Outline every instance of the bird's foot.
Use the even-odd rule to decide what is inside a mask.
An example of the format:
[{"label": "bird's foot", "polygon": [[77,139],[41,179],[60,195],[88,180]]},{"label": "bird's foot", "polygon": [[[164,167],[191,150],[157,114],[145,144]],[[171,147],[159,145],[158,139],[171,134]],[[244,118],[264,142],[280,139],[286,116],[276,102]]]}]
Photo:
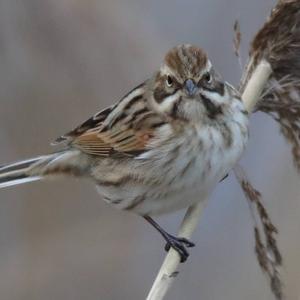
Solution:
[{"label": "bird's foot", "polygon": [[185,238],[178,237],[168,234],[165,238],[167,242],[165,249],[167,252],[172,247],[173,249],[177,251],[180,257],[180,262],[182,263],[186,261],[189,255],[189,253],[186,248],[194,247],[195,245],[194,243]]}]

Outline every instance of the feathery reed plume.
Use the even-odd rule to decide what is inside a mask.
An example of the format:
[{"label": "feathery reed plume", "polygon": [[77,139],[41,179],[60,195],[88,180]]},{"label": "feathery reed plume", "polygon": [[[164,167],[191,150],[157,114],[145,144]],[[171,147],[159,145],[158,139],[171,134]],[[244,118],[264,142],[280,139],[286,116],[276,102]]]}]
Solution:
[{"label": "feathery reed plume", "polygon": [[250,60],[247,69],[247,73],[241,84],[242,91],[248,79],[257,63],[263,59],[267,60],[271,64],[273,72],[271,77],[264,91],[261,99],[255,107],[255,111],[262,111],[270,116],[279,123],[281,131],[284,136],[292,148],[292,153],[295,166],[300,173],[300,0],[281,0],[274,8],[269,19],[255,37],[252,43],[250,53]]},{"label": "feathery reed plume", "polygon": [[276,228],[273,224],[268,214],[266,209],[262,203],[261,193],[255,189],[248,179],[244,170],[240,165],[236,165],[234,169],[235,175],[239,182],[245,196],[248,202],[249,207],[254,224],[255,251],[259,264],[262,269],[269,277],[271,289],[277,300],[281,300],[283,298],[282,285],[279,272],[279,268],[282,264],[282,258],[278,248],[275,236],[278,232]]},{"label": "feathery reed plume", "polygon": [[[300,171],[300,0],[280,0],[272,11],[270,17],[259,32],[257,33],[252,42],[250,52],[250,59],[240,85],[240,91],[243,92],[248,81],[257,65],[263,60],[267,61],[272,66],[272,73],[265,87],[260,100],[256,104],[254,111],[261,111],[272,117],[275,121],[279,123],[281,132],[291,146],[294,163],[299,173]],[[271,289],[277,299],[282,299],[283,295],[282,290],[282,284],[279,275],[279,268],[282,263],[282,258],[278,249],[275,236],[277,232],[268,215],[261,201],[261,194],[255,190],[240,167],[235,167],[235,173],[238,180],[248,201],[252,216],[254,220],[255,250],[259,264],[263,271],[268,275],[271,285]]]},{"label": "feathery reed plume", "polygon": [[241,44],[242,36],[240,28],[240,24],[238,20],[237,19],[234,23],[234,28],[233,26],[234,32],[233,45],[234,53],[238,60],[239,64],[242,70],[242,63],[240,53],[240,48]]},{"label": "feathery reed plume", "polygon": [[241,37],[240,24],[238,20],[237,19],[234,23],[234,37],[233,41],[234,47],[234,52],[237,57],[240,57],[240,51]]}]

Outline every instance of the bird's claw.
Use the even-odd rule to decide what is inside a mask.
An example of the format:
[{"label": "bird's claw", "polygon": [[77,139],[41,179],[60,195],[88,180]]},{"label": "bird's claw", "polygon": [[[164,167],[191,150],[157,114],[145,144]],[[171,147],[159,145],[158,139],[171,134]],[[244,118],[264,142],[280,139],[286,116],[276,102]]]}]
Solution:
[{"label": "bird's claw", "polygon": [[182,263],[186,261],[189,255],[189,254],[186,248],[194,247],[195,245],[194,243],[185,238],[177,237],[170,235],[168,235],[167,242],[165,249],[167,252],[172,247],[173,249],[177,251],[180,257],[180,262]]}]

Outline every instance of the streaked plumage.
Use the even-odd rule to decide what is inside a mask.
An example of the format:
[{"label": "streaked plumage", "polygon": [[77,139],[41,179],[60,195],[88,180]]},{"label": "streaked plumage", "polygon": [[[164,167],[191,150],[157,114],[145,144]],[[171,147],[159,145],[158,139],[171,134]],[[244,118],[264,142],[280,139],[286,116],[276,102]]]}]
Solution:
[{"label": "streaked plumage", "polygon": [[131,91],[116,104],[100,112],[70,132],[57,139],[56,143],[65,147],[63,151],[23,163],[0,168],[0,187],[16,184],[25,181],[59,175],[66,175],[88,177],[94,181],[100,194],[104,200],[119,208],[145,216],[160,214],[180,209],[205,199],[215,186],[230,170],[241,156],[248,138],[248,117],[238,92],[221,78],[214,70],[204,51],[194,46],[181,45],[168,52],[160,69],[148,80]]}]

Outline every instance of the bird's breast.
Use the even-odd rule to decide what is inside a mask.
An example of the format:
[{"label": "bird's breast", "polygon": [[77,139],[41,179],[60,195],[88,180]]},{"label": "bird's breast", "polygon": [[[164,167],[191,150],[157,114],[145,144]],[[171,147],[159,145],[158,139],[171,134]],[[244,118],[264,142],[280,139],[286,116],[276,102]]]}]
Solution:
[{"label": "bird's breast", "polygon": [[229,122],[219,122],[217,126],[209,125],[199,125],[191,126],[179,134],[154,147],[133,162],[126,166],[127,171],[122,167],[117,174],[124,174],[122,185],[112,187],[99,185],[99,190],[109,202],[116,204],[119,208],[131,211],[143,215],[155,215],[174,211],[204,200],[218,182],[230,171],[240,157],[245,147],[248,137],[247,121],[230,120]]}]

